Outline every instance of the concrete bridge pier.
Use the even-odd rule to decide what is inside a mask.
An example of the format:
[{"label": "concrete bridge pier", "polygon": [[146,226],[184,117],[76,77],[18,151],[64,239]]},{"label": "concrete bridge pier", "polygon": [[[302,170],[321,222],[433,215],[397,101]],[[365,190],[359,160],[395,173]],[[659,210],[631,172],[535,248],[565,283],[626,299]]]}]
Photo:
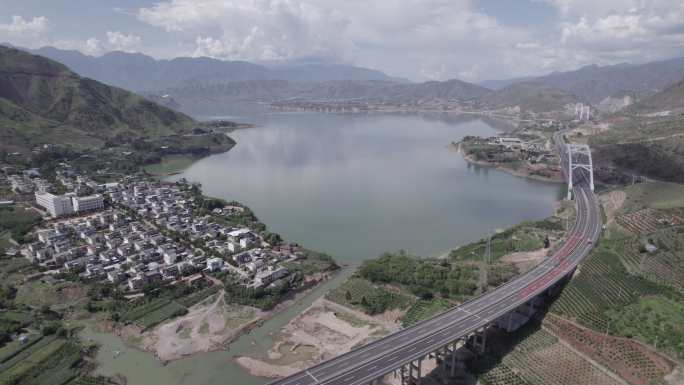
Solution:
[{"label": "concrete bridge pier", "polygon": [[486,347],[486,331],[487,327],[483,327],[472,334],[468,338],[467,343],[467,347],[471,350],[476,354],[481,355],[485,353]]},{"label": "concrete bridge pier", "polygon": [[468,349],[464,349],[462,348],[468,344],[466,340],[461,339],[449,344],[442,349],[440,366],[441,368],[441,379],[444,384],[457,384],[466,383],[467,374],[466,363],[467,359],[473,355]]},{"label": "concrete bridge pier", "polygon": [[404,365],[400,369],[400,377],[402,385],[421,385],[421,376],[422,362],[422,358]]}]

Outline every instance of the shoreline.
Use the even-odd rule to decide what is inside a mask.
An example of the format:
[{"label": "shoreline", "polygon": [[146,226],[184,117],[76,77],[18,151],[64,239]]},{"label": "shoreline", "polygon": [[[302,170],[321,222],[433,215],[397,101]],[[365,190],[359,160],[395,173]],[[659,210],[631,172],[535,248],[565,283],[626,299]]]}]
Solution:
[{"label": "shoreline", "polygon": [[462,149],[462,144],[460,141],[457,146],[452,143],[449,147],[456,150],[467,163],[479,166],[502,171],[514,176],[537,181],[558,184],[564,184],[564,181],[554,178],[544,177],[539,175],[535,175],[512,169],[500,163],[492,163],[484,161],[480,161],[476,160],[471,156],[465,153]]}]

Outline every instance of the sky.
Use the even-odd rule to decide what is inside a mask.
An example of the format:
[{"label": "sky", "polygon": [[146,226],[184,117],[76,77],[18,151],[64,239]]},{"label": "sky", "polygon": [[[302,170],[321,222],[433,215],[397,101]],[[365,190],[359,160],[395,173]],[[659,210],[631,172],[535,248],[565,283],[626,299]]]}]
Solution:
[{"label": "sky", "polygon": [[206,56],[227,60],[243,60],[258,62],[311,58],[331,63],[351,64],[380,70],[390,75],[418,81],[457,78],[468,81],[509,78],[575,69],[590,64],[638,63],[684,56],[684,1],[680,0],[138,0],[0,0],[0,41],[23,47],[36,48],[48,45],[64,49],[75,49],[87,54],[97,56],[113,50],[144,53],[156,58],[169,58],[182,56]]}]

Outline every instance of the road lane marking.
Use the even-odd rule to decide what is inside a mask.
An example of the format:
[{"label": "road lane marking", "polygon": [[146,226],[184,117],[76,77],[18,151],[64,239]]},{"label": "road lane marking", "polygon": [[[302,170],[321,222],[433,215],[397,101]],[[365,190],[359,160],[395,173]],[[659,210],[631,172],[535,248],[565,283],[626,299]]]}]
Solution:
[{"label": "road lane marking", "polygon": [[318,383],[319,382],[317,378],[315,377],[307,370],[306,373],[316,382],[314,383]]}]

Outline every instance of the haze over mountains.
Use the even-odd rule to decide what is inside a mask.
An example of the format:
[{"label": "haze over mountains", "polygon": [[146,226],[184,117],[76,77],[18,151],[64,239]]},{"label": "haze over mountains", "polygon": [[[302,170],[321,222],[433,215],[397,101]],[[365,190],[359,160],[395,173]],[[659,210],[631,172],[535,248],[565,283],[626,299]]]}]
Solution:
[{"label": "haze over mountains", "polygon": [[312,62],[282,63],[267,66],[241,61],[225,61],[204,57],[192,58],[184,57],[167,60],[158,60],[140,53],[129,53],[118,51],[110,52],[98,57],[86,55],[74,50],[62,50],[51,47],[43,47],[29,52],[44,56],[60,62],[85,77],[89,77],[111,85],[128,89],[135,92],[152,92],[170,88],[191,85],[263,80],[307,81],[316,82],[343,80],[376,80],[402,82],[406,80],[391,77],[379,71],[359,67]]},{"label": "haze over mountains", "polygon": [[432,102],[465,102],[490,108],[519,107],[521,111],[542,112],[563,110],[567,105],[578,102],[589,103],[606,112],[615,112],[629,105],[649,97],[684,79],[684,58],[680,58],[638,65],[622,64],[610,66],[587,66],[575,71],[554,73],[544,76],[482,82],[478,85],[459,80],[437,81],[414,83],[392,77],[376,70],[344,65],[334,65],[310,60],[257,64],[241,61],[225,61],[203,57],[160,60],[141,54],[114,51],[99,57],[88,56],[76,51],[67,51],[49,47],[29,51],[63,63],[80,75],[145,95],[156,102],[195,116],[231,114],[243,109],[267,108],[270,103],[296,100],[319,102],[353,101],[362,103],[421,104]]}]

